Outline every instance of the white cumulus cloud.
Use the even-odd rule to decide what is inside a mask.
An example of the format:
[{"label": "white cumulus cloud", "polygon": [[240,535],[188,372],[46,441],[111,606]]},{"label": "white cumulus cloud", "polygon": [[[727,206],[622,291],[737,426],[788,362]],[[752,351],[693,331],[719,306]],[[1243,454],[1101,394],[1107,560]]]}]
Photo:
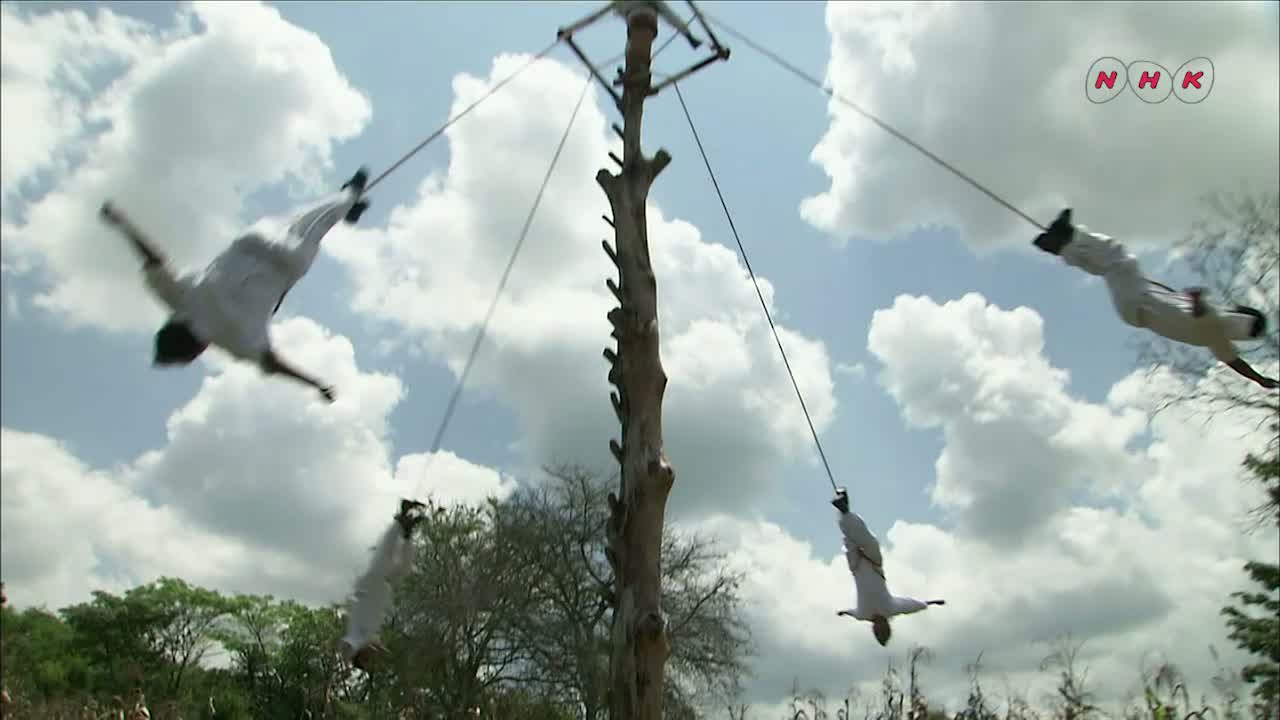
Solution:
[{"label": "white cumulus cloud", "polygon": [[[1075,206],[1078,220],[1118,237],[1168,246],[1188,229],[1205,193],[1254,184],[1273,187],[1280,172],[1280,66],[1274,8],[1267,3],[1179,3],[1154,12],[1142,3],[830,2],[826,11],[833,44],[827,74],[831,87],[1046,224],[1063,206]],[[830,178],[830,187],[800,204],[802,218],[843,242],[853,237],[884,241],[930,224],[956,226],[974,248],[1029,242],[1035,231],[1021,219],[843,105],[830,102],[831,124],[811,155]],[[1211,93],[1201,104],[1185,104],[1172,97],[1161,104],[1147,104],[1128,90],[1104,105],[1085,97],[1085,74],[1103,56],[1156,62],[1173,72],[1192,57],[1209,57],[1215,72]]]},{"label": "white cumulus cloud", "polygon": [[341,394],[336,404],[328,405],[307,389],[215,355],[209,362],[212,372],[195,395],[169,418],[167,443],[121,468],[90,468],[76,458],[72,449],[52,438],[4,427],[0,553],[8,591],[16,604],[56,607],[86,599],[91,589],[122,589],[169,574],[224,591],[268,593],[315,602],[342,600],[382,527],[389,522],[401,496],[434,497],[443,502],[478,502],[489,496],[503,497],[515,488],[514,480],[445,451],[434,458],[415,453],[392,460],[387,439],[387,417],[404,396],[401,383],[396,377],[359,370],[350,342],[301,317],[281,323],[280,337],[300,364],[333,381]]},{"label": "white cumulus cloud", "polygon": [[[853,684],[872,696],[889,659],[900,660],[911,645],[925,645],[935,656],[924,675],[932,701],[962,702],[967,688],[964,668],[982,653],[989,688],[1000,692],[1002,677],[1040,703],[1048,677],[1037,668],[1054,640],[1068,634],[1086,643],[1082,655],[1102,699],[1120,703],[1134,689],[1141,666],[1159,655],[1178,663],[1201,691],[1216,669],[1208,649],[1215,644],[1228,664],[1242,665],[1243,656],[1227,640],[1219,611],[1232,593],[1251,584],[1241,566],[1248,560],[1273,557],[1280,538],[1272,526],[1247,534],[1247,511],[1262,499],[1255,485],[1243,482],[1240,461],[1266,443],[1266,431],[1252,414],[1222,413],[1206,425],[1190,406],[1165,411],[1147,426],[1144,413],[1154,392],[1171,390],[1177,381],[1134,374],[1116,385],[1105,405],[1073,397],[1066,375],[1044,356],[1041,319],[1025,307],[1006,311],[973,294],[946,303],[905,295],[874,315],[868,345],[884,366],[879,378],[909,422],[941,429],[945,440],[932,493],[944,516],[937,525],[884,519],[854,484],[851,503],[873,526],[890,527],[881,538],[890,588],[897,594],[948,600],[946,606],[897,620],[889,649],[877,646],[867,625],[834,616],[854,599],[833,509],[815,509],[816,519],[829,524],[829,542],[815,548],[772,523],[722,516],[701,525],[724,542],[735,564],[747,572],[743,591],[760,648],[752,697],[771,704],[790,689],[793,679],[833,696]],[[1146,428],[1151,441],[1135,442]]]},{"label": "white cumulus cloud", "polygon": [[[257,190],[287,181],[310,188],[328,167],[333,144],[355,136],[369,120],[371,107],[336,68],[328,48],[316,35],[285,22],[276,9],[258,3],[195,3],[178,11],[178,29],[165,34],[100,8],[93,19],[78,9],[32,14],[5,6],[3,52],[5,117],[2,154],[6,198],[38,170],[55,169],[52,189],[11,211],[6,203],[3,233],[6,273],[36,272],[43,289],[34,301],[68,323],[122,330],[149,327],[158,317],[158,306],[147,298],[131,248],[97,221],[97,208],[110,197],[180,265],[203,265],[237,232],[246,198]],[[104,88],[100,74],[118,76]],[[60,164],[74,149],[77,162]],[[32,115],[15,111],[18,106],[32,108]]]},{"label": "white cumulus cloud", "polygon": [[[356,309],[419,336],[459,372],[584,80],[559,62],[543,60],[447,131],[451,163],[422,182],[417,197],[392,211],[389,227],[336,237],[329,249],[355,274]],[[775,486],[783,458],[809,458],[809,433],[746,271],[732,251],[707,241],[695,226],[649,207],[649,236],[655,273],[662,278],[659,295],[663,361],[669,378],[664,419],[667,449],[678,474],[671,507],[685,513],[704,510],[712,503],[748,506]],[[618,273],[599,246],[610,230],[599,218],[610,209],[602,192],[590,179],[618,147],[594,95],[581,111],[494,318],[470,382],[487,388],[517,411],[524,448],[533,463],[564,460],[611,466],[606,444],[618,427],[609,404],[603,348],[611,343],[606,313],[615,302],[603,282]],[[783,339],[819,430],[835,416],[833,369],[822,342],[782,328]],[[454,113],[528,61],[524,56],[500,56],[487,80],[463,75],[455,79]],[[773,303],[773,288],[764,280],[765,296]]]}]

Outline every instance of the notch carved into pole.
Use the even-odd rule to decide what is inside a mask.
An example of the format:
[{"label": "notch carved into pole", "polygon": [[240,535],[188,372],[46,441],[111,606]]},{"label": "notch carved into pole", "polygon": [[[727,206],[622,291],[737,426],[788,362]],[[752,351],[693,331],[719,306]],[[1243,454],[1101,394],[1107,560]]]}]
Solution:
[{"label": "notch carved into pole", "polygon": [[620,423],[625,423],[625,407],[617,392],[611,392],[610,395],[611,404]]}]

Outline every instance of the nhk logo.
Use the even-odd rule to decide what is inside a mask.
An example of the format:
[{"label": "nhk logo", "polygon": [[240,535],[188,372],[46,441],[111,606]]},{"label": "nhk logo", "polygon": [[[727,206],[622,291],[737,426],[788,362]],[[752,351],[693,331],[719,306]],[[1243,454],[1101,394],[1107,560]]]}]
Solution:
[{"label": "nhk logo", "polygon": [[1186,62],[1175,72],[1170,72],[1164,67],[1148,60],[1138,60],[1127,64],[1116,57],[1103,57],[1095,61],[1090,67],[1086,76],[1086,94],[1089,100],[1097,105],[1116,99],[1128,86],[1141,101],[1151,104],[1163,103],[1172,94],[1185,104],[1199,104],[1209,96],[1214,80],[1214,66],[1207,57],[1198,57]]}]

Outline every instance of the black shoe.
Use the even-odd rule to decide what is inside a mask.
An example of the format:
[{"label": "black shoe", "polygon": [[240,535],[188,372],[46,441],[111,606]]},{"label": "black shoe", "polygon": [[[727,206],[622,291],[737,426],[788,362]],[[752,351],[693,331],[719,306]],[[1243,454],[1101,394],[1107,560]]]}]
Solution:
[{"label": "black shoe", "polygon": [[349,187],[354,188],[357,194],[363,193],[368,182],[368,170],[362,166],[347,182],[342,185],[341,190],[345,190]]},{"label": "black shoe", "polygon": [[1062,211],[1045,232],[1037,236],[1033,242],[1035,246],[1046,252],[1056,255],[1060,255],[1061,251],[1071,240],[1074,232],[1074,228],[1071,222],[1071,209],[1067,208]]},{"label": "black shoe", "polygon": [[834,507],[842,513],[848,513],[848,497],[847,490],[841,487],[831,502]]},{"label": "black shoe", "polygon": [[360,218],[364,211],[368,209],[369,205],[369,201],[361,199],[355,202],[344,217],[345,221],[350,224],[355,224]]}]

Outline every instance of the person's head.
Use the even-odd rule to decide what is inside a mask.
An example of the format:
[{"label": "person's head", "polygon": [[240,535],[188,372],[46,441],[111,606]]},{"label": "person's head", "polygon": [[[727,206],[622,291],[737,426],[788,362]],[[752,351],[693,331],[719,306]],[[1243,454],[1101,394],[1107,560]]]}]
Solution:
[{"label": "person's head", "polygon": [[339,642],[339,652],[344,661],[348,662],[357,669],[367,672],[371,661],[378,648],[376,643],[367,643],[357,648],[349,639],[344,639]]},{"label": "person's head", "polygon": [[183,365],[191,363],[207,349],[208,343],[196,337],[184,323],[171,319],[155,334],[155,349],[153,363],[158,366]]},{"label": "person's head", "polygon": [[353,666],[361,671],[368,672],[371,661],[375,652],[375,648],[371,645],[365,645],[355,652],[351,661]]},{"label": "person's head", "polygon": [[346,662],[351,662],[355,655],[356,649],[350,641],[343,639],[338,644],[338,651],[342,658]]},{"label": "person's head", "polygon": [[888,619],[883,616],[877,616],[872,619],[872,630],[876,639],[881,646],[887,646],[891,636],[891,627]]}]

